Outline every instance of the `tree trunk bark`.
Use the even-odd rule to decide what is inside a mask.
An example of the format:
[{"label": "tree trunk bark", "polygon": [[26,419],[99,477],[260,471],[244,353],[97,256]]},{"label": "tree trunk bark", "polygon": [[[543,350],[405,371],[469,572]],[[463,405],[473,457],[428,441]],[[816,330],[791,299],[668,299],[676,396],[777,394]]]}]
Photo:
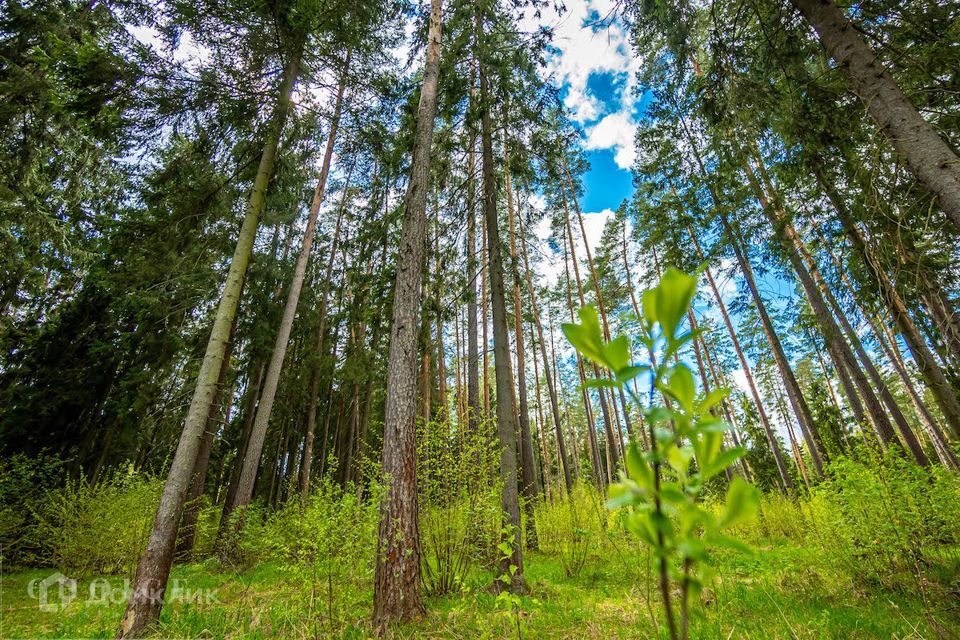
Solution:
[{"label": "tree trunk bark", "polygon": [[[718,371],[715,354],[711,355],[711,346],[701,337],[699,338],[709,370],[715,386],[727,388],[732,394],[733,388],[727,383],[725,374]],[[735,446],[742,446],[742,440],[740,436],[739,427],[735,411],[728,395],[722,402],[723,409],[731,428],[731,435]],[[738,460],[743,476],[748,482],[752,482],[752,475],[745,457]]]},{"label": "tree trunk bark", "polygon": [[141,558],[126,609],[118,631],[118,637],[140,637],[146,634],[159,616],[172,562],[177,530],[184,507],[184,503],[213,399],[217,392],[217,381],[224,356],[231,326],[238,307],[240,290],[251,256],[254,242],[269,183],[273,173],[278,144],[289,110],[293,89],[299,72],[302,44],[298,44],[286,62],[278,98],[271,117],[259,165],[208,343],[184,426],[161,497],[145,552]]},{"label": "tree trunk bark", "polygon": [[187,559],[192,552],[195,544],[196,527],[214,439],[219,426],[219,417],[222,401],[225,391],[224,386],[230,367],[230,360],[234,345],[237,322],[236,316],[231,326],[230,335],[217,381],[218,391],[211,405],[206,427],[200,445],[178,533],[178,541],[175,550],[175,559]]},{"label": "tree trunk bark", "polygon": [[[554,424],[559,457],[567,494],[572,490],[573,478],[562,431],[562,423],[556,387],[547,353],[537,300],[536,293],[533,283],[523,225],[522,216],[519,220],[519,228],[525,275],[532,308],[533,322],[536,330],[548,393],[550,398],[551,412]],[[536,358],[533,359],[536,367]]]},{"label": "tree trunk bark", "polygon": [[307,500],[312,470],[313,453],[322,369],[326,335],[326,327],[328,315],[329,294],[335,260],[338,251],[342,224],[355,163],[351,163],[344,185],[342,197],[328,251],[328,259],[324,277],[321,283],[320,305],[318,313],[317,345],[311,370],[311,375],[304,445],[299,474],[299,486],[302,502]]},{"label": "tree trunk bark", "polygon": [[[900,432],[901,439],[918,463],[925,467],[929,461],[895,399],[864,348],[856,332],[850,324],[823,277],[816,262],[792,223],[770,178],[755,146],[752,151],[763,186],[769,196],[770,207],[760,200],[779,236],[790,245],[787,249],[804,264],[810,279],[838,320],[843,331],[886,408]],[[755,177],[750,177],[751,182],[755,182]]]},{"label": "tree trunk bark", "polygon": [[[600,488],[606,487],[604,469],[601,462],[596,434],[596,425],[593,412],[592,402],[589,393],[589,389],[586,385],[586,376],[582,357],[577,351],[576,358],[586,422],[587,442],[590,453],[590,459],[595,487]],[[569,270],[568,251],[568,246],[565,241],[564,246],[565,288],[568,308],[572,324],[576,322],[571,290],[572,286]],[[576,443],[575,433],[571,433],[572,439]],[[554,352],[554,361],[556,364],[556,356]],[[572,420],[570,427],[573,432]]]},{"label": "tree trunk bark", "polygon": [[768,201],[749,163],[745,163],[744,168],[749,182],[754,191],[763,211],[795,272],[813,311],[817,323],[836,364],[844,366],[855,390],[847,389],[848,397],[854,397],[858,391],[863,399],[869,420],[882,446],[886,447],[895,436],[892,426],[880,402],[859,365],[849,345],[845,340],[829,308],[804,263],[791,237],[792,226],[788,225],[785,215],[776,204]]},{"label": "tree trunk bark", "polygon": [[425,254],[427,200],[430,188],[431,151],[436,107],[440,57],[441,25],[441,0],[431,0],[428,39],[421,92],[417,115],[410,177],[407,188],[401,243],[399,250],[392,319],[385,409],[382,469],[389,482],[389,487],[381,504],[375,574],[372,624],[381,634],[391,622],[413,619],[425,612],[420,595],[420,552],[417,493],[415,423],[417,338],[421,305],[421,280]]},{"label": "tree trunk bark", "polygon": [[518,410],[520,445],[521,479],[521,493],[524,499],[524,507],[526,515],[526,539],[528,548],[534,549],[538,547],[534,513],[534,506],[539,490],[529,415],[529,407],[527,393],[525,362],[525,345],[520,290],[521,284],[515,220],[519,217],[519,203],[514,203],[510,173],[509,148],[505,142],[505,184],[509,222],[508,226],[513,285],[514,327],[516,358],[516,382],[518,394]]},{"label": "tree trunk bark", "polygon": [[824,47],[835,62],[897,153],[904,159],[916,179],[933,195],[948,218],[960,230],[960,158],[930,123],[923,118],[846,15],[833,0],[791,0],[791,2],[816,31]]},{"label": "tree trunk bark", "polygon": [[898,374],[920,422],[941,463],[947,468],[954,470],[960,470],[960,463],[948,443],[935,419],[920,394],[915,387],[897,346],[895,338],[883,322],[877,319],[870,319],[870,323],[878,342]]},{"label": "tree trunk bark", "polygon": [[946,374],[938,363],[936,357],[925,341],[909,312],[906,304],[867,240],[858,228],[844,202],[836,190],[832,181],[822,168],[816,167],[814,172],[822,189],[830,200],[854,248],[868,267],[867,271],[873,278],[873,286],[888,306],[895,322],[912,354],[925,383],[931,390],[954,436],[960,439],[960,401]]},{"label": "tree trunk bark", "polygon": [[[605,454],[606,460],[606,484],[611,483],[618,463],[616,443],[610,414],[604,389],[598,388],[598,395],[604,427],[606,442]],[[573,267],[578,296],[581,307],[587,306],[575,250],[575,245],[570,222],[565,188],[563,198],[564,204],[565,224],[571,260]],[[594,377],[600,379],[602,375],[598,366],[593,364]]]},{"label": "tree trunk bark", "polygon": [[[586,253],[588,266],[595,290],[599,313],[601,318],[604,336],[607,341],[611,340],[611,334],[602,292],[599,280],[592,257],[592,254],[587,236],[583,217],[573,185],[571,177],[565,162],[563,168],[570,191],[574,209],[577,216]],[[626,399],[622,388],[618,388],[619,399],[628,435],[633,436],[633,428]],[[623,451],[621,434],[621,452]]]},{"label": "tree trunk bark", "polygon": [[[732,343],[740,363],[763,429],[775,460],[785,493],[792,493],[794,488],[780,448],[747,359],[740,343],[726,307],[709,266],[705,272]],[[724,216],[723,220],[741,270],[745,278],[764,327],[768,342],[772,345],[771,334],[767,333],[767,324],[768,318],[765,307],[757,289],[750,266],[742,252]],[[705,259],[693,230],[687,227],[701,262]]]},{"label": "tree trunk bark", "polygon": [[[480,358],[478,342],[478,324],[477,283],[478,269],[476,231],[476,190],[474,177],[476,164],[475,157],[476,137],[475,128],[471,126],[468,138],[467,185],[467,223],[466,242],[468,290],[467,295],[467,374],[466,378],[467,396],[467,417],[470,433],[476,433],[481,417],[480,394]],[[470,93],[470,107],[472,110],[475,100],[475,85],[474,81],[475,65],[471,58]],[[484,319],[484,349],[486,349],[486,327]],[[483,295],[485,301],[485,274]],[[484,355],[484,368],[486,363]]]},{"label": "tree trunk bark", "polygon": [[[517,594],[526,590],[521,539],[521,523],[517,476],[517,431],[513,413],[514,395],[511,380],[510,345],[505,296],[504,273],[497,213],[497,189],[493,163],[493,128],[491,120],[491,96],[484,62],[481,56],[479,69],[482,159],[482,183],[483,203],[486,231],[493,325],[497,428],[500,453],[500,476],[502,483],[502,509],[505,520],[504,525],[512,530],[508,534],[513,549],[512,554],[500,561],[500,574],[509,574],[514,567],[509,590]],[[476,32],[481,49],[485,49],[482,17],[478,11],[476,15]],[[497,581],[498,589],[506,586]]]},{"label": "tree trunk bark", "polygon": [[[535,401],[538,439],[540,444],[540,464],[543,492],[548,500],[552,499],[552,489],[553,485],[550,460],[547,442],[547,428],[544,416],[542,401],[542,392],[539,369],[536,354],[530,360],[532,360],[534,371]],[[532,323],[529,324],[531,344],[536,344],[536,337]]]},{"label": "tree trunk bark", "polygon": [[296,315],[300,296],[314,239],[319,210],[324,198],[326,184],[330,169],[337,133],[351,55],[348,51],[343,65],[329,134],[320,175],[312,198],[308,219],[283,313],[270,362],[268,366],[258,409],[244,460],[237,491],[231,511],[249,505],[252,495],[265,437],[269,424],[291,332]]}]

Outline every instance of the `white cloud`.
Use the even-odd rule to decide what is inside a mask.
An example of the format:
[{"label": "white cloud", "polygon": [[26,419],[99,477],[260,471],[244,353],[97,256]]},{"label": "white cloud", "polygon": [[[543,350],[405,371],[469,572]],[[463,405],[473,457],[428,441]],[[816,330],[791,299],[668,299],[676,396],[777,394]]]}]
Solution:
[{"label": "white cloud", "polygon": [[[586,138],[585,148],[592,150],[610,149],[614,151],[616,164],[627,171],[633,166],[635,158],[633,137],[637,126],[633,115],[637,82],[636,74],[640,67],[641,61],[633,54],[628,26],[617,20],[611,20],[602,26],[594,24],[598,19],[607,19],[616,5],[613,0],[572,0],[566,3],[567,12],[562,15],[547,12],[538,20],[529,11],[520,28],[531,30],[544,24],[554,30],[553,44],[558,51],[549,60],[544,73],[568,92],[563,101],[572,119],[583,127]],[[612,98],[602,100],[590,91],[589,81],[597,75],[610,75],[616,80]]]},{"label": "white cloud", "polygon": [[634,143],[634,137],[637,126],[628,112],[620,111],[606,116],[595,125],[589,128],[584,146],[587,149],[615,149],[614,160],[620,168],[627,170],[631,169],[636,158],[636,153]]}]

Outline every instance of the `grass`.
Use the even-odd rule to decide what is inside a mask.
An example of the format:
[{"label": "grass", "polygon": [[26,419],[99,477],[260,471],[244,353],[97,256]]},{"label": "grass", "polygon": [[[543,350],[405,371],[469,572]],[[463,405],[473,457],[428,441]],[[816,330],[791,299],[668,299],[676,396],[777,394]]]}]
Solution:
[{"label": "grass", "polygon": [[[717,580],[703,595],[703,604],[692,623],[690,637],[708,639],[788,639],[949,638],[942,629],[960,628],[956,594],[942,594],[925,610],[921,591],[906,583],[895,589],[857,585],[817,549],[779,544],[760,547],[754,555],[720,555]],[[660,614],[653,584],[648,584],[645,553],[626,549],[626,542],[591,556],[579,575],[567,576],[557,556],[528,552],[525,567],[530,594],[522,598],[521,611],[502,610],[489,589],[493,574],[478,569],[469,575],[461,593],[426,598],[428,614],[417,622],[396,627],[391,634],[398,638],[516,638],[518,633],[526,638],[658,638],[654,615]],[[303,570],[266,563],[240,572],[225,572],[212,561],[175,567],[172,578],[187,594],[163,609],[158,637],[211,638],[369,638],[372,600],[367,567],[360,580],[345,571],[337,577],[305,575]],[[123,610],[122,596],[116,602],[85,604],[92,584],[102,594],[103,579],[122,593],[124,578],[89,578],[78,581],[78,598],[60,611],[41,611],[29,591],[30,583],[50,575],[50,570],[32,569],[3,574],[0,637],[112,638]],[[216,597],[206,602],[205,589]]]}]

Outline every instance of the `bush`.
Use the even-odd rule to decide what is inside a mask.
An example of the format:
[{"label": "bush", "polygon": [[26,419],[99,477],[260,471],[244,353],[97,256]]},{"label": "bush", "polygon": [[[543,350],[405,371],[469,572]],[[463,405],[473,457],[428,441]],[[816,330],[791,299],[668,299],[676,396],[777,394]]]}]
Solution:
[{"label": "bush", "polygon": [[569,497],[564,496],[553,502],[545,502],[536,509],[536,519],[541,551],[558,557],[567,576],[573,577],[579,574],[592,556],[596,556],[602,551],[605,541],[623,531],[620,527],[609,528],[607,519],[610,515],[603,506],[604,499],[593,486],[578,482],[573,488]]},{"label": "bush", "polygon": [[473,433],[459,433],[445,420],[418,424],[419,523],[421,536],[421,570],[425,591],[432,595],[450,593],[461,588],[467,575],[477,563],[495,562],[501,527],[500,483],[498,474],[499,450],[495,440],[492,421],[481,422]]},{"label": "bush", "polygon": [[34,541],[34,512],[42,501],[48,487],[61,484],[65,464],[57,458],[30,458],[21,454],[5,459],[0,459],[0,560],[6,565],[16,565],[37,564],[40,551]]},{"label": "bush", "polygon": [[61,572],[77,575],[133,573],[145,546],[155,514],[163,484],[161,479],[134,472],[132,468],[125,472],[118,471],[93,486],[83,480],[69,481],[62,487],[48,490],[38,502],[33,512],[33,522],[28,533],[37,551],[36,563],[55,565]]},{"label": "bush", "polygon": [[938,466],[922,469],[895,452],[890,452],[875,464],[868,465],[845,458],[838,459],[829,467],[827,480],[815,488],[811,504],[814,517],[812,534],[826,553],[833,554],[836,563],[841,564],[859,585],[875,584],[890,589],[912,588],[910,576],[918,577],[920,572],[929,574],[928,568],[952,562],[941,555],[942,549],[954,547],[960,540],[960,477]]},{"label": "bush", "polygon": [[379,516],[378,506],[383,489],[378,485],[371,485],[368,490],[369,499],[362,499],[360,489],[351,483],[342,488],[325,476],[315,483],[305,504],[294,498],[267,518],[256,503],[246,510],[245,521],[239,542],[239,554],[243,564],[278,563],[296,588],[308,590],[303,596],[309,601],[312,615],[314,608],[326,611],[332,626],[350,606],[350,598],[363,597],[359,594],[372,581]]}]

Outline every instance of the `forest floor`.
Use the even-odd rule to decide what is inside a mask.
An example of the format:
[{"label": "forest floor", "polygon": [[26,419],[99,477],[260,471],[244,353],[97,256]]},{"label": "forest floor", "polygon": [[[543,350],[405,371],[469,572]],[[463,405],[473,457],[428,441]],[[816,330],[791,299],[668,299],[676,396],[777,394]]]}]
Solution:
[{"label": "forest floor", "polygon": [[[907,573],[900,586],[854,585],[847,568],[835,567],[818,549],[772,544],[750,555],[732,554],[718,556],[716,581],[703,595],[703,604],[691,623],[691,639],[778,639],[955,638],[960,626],[959,570],[944,576],[936,594],[931,582],[918,583]],[[480,570],[472,572],[460,592],[426,598],[427,615],[415,623],[393,629],[393,638],[657,638],[652,616],[660,614],[653,584],[647,580],[647,555],[618,552],[589,558],[577,576],[567,576],[559,557],[529,552],[525,568],[530,594],[522,598],[519,610],[504,609],[489,589],[493,575]],[[240,572],[226,572],[213,562],[180,565],[172,573],[177,597],[163,609],[158,637],[257,638],[364,638],[372,635],[368,620],[373,602],[368,580],[354,581],[350,567],[341,567],[341,576],[314,576],[276,564],[261,564]],[[123,577],[80,579],[76,586],[77,597],[63,607],[57,584],[49,588],[46,611],[37,605],[41,583],[53,570],[30,569],[2,574],[2,601],[0,605],[0,637],[108,638],[113,636],[123,609]]]}]

